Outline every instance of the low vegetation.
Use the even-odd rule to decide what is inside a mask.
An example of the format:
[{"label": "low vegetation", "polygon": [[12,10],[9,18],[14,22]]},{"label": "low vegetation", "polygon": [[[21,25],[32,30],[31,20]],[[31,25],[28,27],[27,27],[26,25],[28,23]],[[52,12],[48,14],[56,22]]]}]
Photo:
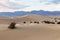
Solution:
[{"label": "low vegetation", "polygon": [[57,24],[60,24],[60,22],[57,22]]},{"label": "low vegetation", "polygon": [[22,22],[25,24],[27,22]]},{"label": "low vegetation", "polygon": [[34,23],[37,23],[35,20]]},{"label": "low vegetation", "polygon": [[32,23],[34,22],[29,22]]},{"label": "low vegetation", "polygon": [[16,23],[14,22],[13,22],[7,27],[10,29],[15,29],[16,27],[15,28]]},{"label": "low vegetation", "polygon": [[55,22],[46,21],[42,21],[45,23],[50,24],[55,24]]},{"label": "low vegetation", "polygon": [[55,22],[50,22],[50,24],[55,24]]},{"label": "low vegetation", "polygon": [[39,24],[39,22],[35,22],[37,21],[33,22]]},{"label": "low vegetation", "polygon": [[39,22],[36,23],[39,24]]}]

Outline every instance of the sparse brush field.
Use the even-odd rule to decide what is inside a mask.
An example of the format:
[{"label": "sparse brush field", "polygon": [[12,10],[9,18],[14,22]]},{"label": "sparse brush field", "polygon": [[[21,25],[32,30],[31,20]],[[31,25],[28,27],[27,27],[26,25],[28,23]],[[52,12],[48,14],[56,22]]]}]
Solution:
[{"label": "sparse brush field", "polygon": [[[31,16],[30,14],[25,16],[20,17],[8,18],[8,19],[4,17],[2,18],[1,16],[0,21],[0,40],[60,40],[60,19],[57,19],[53,16],[50,17],[48,16],[34,15],[32,14]],[[14,23],[13,24],[13,26],[11,22],[14,22],[16,22]],[[14,24],[16,23],[16,25]],[[11,24],[10,25],[10,23],[11,23]],[[16,28],[15,29],[15,27],[16,27]],[[14,29],[11,29],[12,28]]]}]

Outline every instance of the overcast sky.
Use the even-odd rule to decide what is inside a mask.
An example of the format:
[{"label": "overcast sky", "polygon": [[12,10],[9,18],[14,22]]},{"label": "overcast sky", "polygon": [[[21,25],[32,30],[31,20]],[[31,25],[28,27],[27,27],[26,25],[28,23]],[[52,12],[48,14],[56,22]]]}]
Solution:
[{"label": "overcast sky", "polygon": [[11,11],[27,11],[38,10],[42,10],[55,11],[60,11],[60,0],[0,0],[0,12],[4,12],[8,11],[6,12]]}]

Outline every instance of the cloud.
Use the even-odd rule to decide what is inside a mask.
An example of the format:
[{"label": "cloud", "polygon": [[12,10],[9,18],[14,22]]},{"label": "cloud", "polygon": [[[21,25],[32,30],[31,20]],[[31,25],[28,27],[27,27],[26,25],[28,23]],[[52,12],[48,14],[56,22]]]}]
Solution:
[{"label": "cloud", "polygon": [[[9,11],[15,11],[15,10],[18,11],[25,11],[38,10],[46,10],[53,11],[58,10],[59,12],[60,8],[60,0],[0,0],[0,6],[2,6],[4,7],[0,7],[0,9],[1,10],[3,11],[4,9],[2,10],[1,8],[5,7],[4,8],[6,9],[6,8],[9,10],[9,9],[13,9]],[[6,12],[7,10],[5,10]]]},{"label": "cloud", "polygon": [[59,4],[60,4],[60,0],[53,0],[52,3]]},{"label": "cloud", "polygon": [[8,2],[6,6],[13,9],[21,9],[27,7],[29,7],[24,5],[23,5],[12,2]]},{"label": "cloud", "polygon": [[4,6],[12,9],[19,9],[24,8],[29,6],[25,5],[24,5],[17,2],[14,2],[14,0],[8,1],[10,0],[6,1],[5,3],[0,3],[0,6]]},{"label": "cloud", "polygon": [[60,0],[40,0],[40,3],[45,4],[60,4]]}]

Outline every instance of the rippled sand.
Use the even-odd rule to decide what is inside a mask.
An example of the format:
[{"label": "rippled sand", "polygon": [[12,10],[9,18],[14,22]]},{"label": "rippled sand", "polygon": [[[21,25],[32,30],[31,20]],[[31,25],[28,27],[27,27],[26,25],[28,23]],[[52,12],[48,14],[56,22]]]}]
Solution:
[{"label": "rippled sand", "polygon": [[8,29],[8,24],[0,24],[0,40],[60,40],[60,25],[56,24],[22,24],[24,25],[20,24],[22,25],[18,24],[15,26],[18,28],[14,29]]}]

